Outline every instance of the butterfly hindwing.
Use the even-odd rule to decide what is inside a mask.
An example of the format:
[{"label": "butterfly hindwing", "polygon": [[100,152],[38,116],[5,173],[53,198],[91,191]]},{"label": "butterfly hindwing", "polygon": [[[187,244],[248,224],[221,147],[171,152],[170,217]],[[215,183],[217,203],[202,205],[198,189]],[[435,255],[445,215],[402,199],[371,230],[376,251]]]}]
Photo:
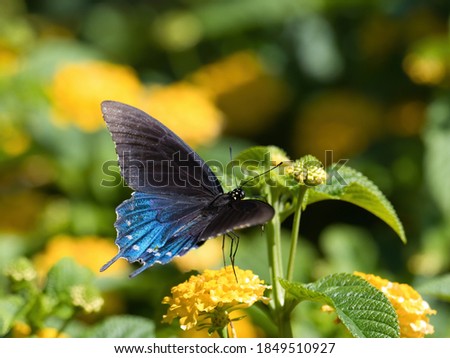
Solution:
[{"label": "butterfly hindwing", "polygon": [[201,235],[204,239],[221,235],[233,230],[258,225],[262,225],[271,219],[274,215],[274,209],[267,203],[257,200],[240,200],[231,202],[227,205],[223,206],[210,222]]},{"label": "butterfly hindwing", "polygon": [[[121,257],[131,262],[139,261],[143,266],[138,270],[140,272],[156,263],[164,264],[170,261],[176,256],[180,256],[203,243],[198,240],[199,235],[207,225],[208,221],[203,219],[202,210],[206,204],[202,203],[193,204],[192,201],[174,201],[172,196],[157,196],[144,193],[134,192],[131,198],[120,204],[116,210],[117,218],[115,225],[117,232],[116,244],[119,248],[118,254],[100,269],[103,271]],[[167,213],[161,216],[163,212]]]}]

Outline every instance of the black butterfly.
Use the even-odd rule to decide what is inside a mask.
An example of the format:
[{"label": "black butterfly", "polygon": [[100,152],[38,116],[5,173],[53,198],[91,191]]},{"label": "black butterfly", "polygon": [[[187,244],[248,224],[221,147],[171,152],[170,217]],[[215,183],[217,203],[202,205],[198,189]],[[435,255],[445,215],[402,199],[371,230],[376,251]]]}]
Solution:
[{"label": "black butterfly", "polygon": [[120,247],[118,254],[102,267],[102,272],[122,256],[130,262],[137,261],[143,265],[131,274],[132,278],[156,263],[164,264],[194,248],[199,248],[207,239],[231,232],[235,229],[264,224],[274,216],[274,209],[267,203],[257,200],[243,200],[244,192],[240,187],[225,194],[216,176],[198,154],[174,133],[161,123],[137,108],[114,101],[104,101],[101,106],[104,119],[115,143],[122,175],[127,185],[135,191],[130,198],[116,208],[117,218],[115,225],[117,232],[116,244]]}]

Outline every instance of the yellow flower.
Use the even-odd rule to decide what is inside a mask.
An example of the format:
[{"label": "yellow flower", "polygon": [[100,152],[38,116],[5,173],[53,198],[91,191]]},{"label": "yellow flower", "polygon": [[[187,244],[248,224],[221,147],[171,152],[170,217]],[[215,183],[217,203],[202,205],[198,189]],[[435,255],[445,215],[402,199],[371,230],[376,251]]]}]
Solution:
[{"label": "yellow flower", "polygon": [[12,337],[15,338],[22,338],[29,337],[31,333],[32,330],[30,326],[24,322],[19,321],[15,323],[14,324],[12,328]]},{"label": "yellow flower", "polygon": [[204,91],[195,86],[183,82],[179,82],[166,86],[156,87],[150,90],[149,94],[143,100],[139,108],[148,113],[163,123],[189,144],[193,147],[210,142],[220,134],[222,126],[223,116],[219,110]]},{"label": "yellow flower", "polygon": [[56,329],[51,327],[47,327],[39,330],[38,331],[36,334],[38,338],[68,338],[69,336],[67,334],[60,332]]},{"label": "yellow flower", "polygon": [[265,74],[265,70],[260,60],[254,53],[247,51],[242,51],[231,55],[221,60],[209,65],[205,66],[192,74],[189,79],[195,84],[203,88],[214,98],[216,98],[227,93],[234,91],[235,89],[250,83],[259,77]]},{"label": "yellow flower", "polygon": [[22,154],[28,150],[31,144],[31,139],[29,135],[22,129],[18,126],[12,123],[11,119],[10,119],[5,116],[3,114],[0,118],[0,149],[6,154],[10,156],[17,156]]},{"label": "yellow flower", "polygon": [[[80,264],[91,269],[94,273],[98,273],[100,268],[110,257],[115,255],[117,250],[115,246],[110,239],[105,239],[94,236],[85,236],[77,238],[66,235],[59,235],[54,237],[49,241],[45,250],[34,257],[34,263],[41,277],[45,275],[52,266],[61,259],[65,257],[71,257]],[[127,272],[127,266],[125,261],[119,260],[111,269],[101,275],[119,275]]]},{"label": "yellow flower", "polygon": [[264,285],[262,280],[250,270],[242,270],[235,266],[236,277],[231,266],[228,266],[219,270],[207,270],[196,276],[191,276],[188,280],[171,289],[172,297],[166,296],[162,302],[170,305],[167,314],[163,316],[163,322],[171,323],[174,318],[179,317],[180,327],[184,330],[188,330],[197,326],[199,329],[208,328],[210,333],[221,330],[229,324],[232,320],[229,315],[232,311],[249,307],[259,300],[268,304],[269,298],[263,296],[264,292],[269,286]]},{"label": "yellow flower", "polygon": [[363,278],[385,294],[395,309],[399,319],[400,329],[400,337],[405,338],[422,338],[425,334],[434,334],[434,327],[429,324],[429,319],[428,315],[436,314],[436,311],[431,309],[427,302],[423,300],[419,293],[410,286],[406,284],[391,282],[378,276],[370,274],[366,274],[359,272],[353,273]]},{"label": "yellow flower", "polygon": [[227,130],[232,133],[245,134],[253,134],[264,129],[274,120],[276,116],[286,105],[290,96],[288,86],[269,71],[257,55],[250,51],[242,51],[233,54],[221,60],[206,66],[193,73],[189,78],[191,82],[206,91],[225,114],[227,119]]},{"label": "yellow flower", "polygon": [[303,107],[298,117],[293,139],[295,148],[297,153],[308,153],[325,162],[325,151],[332,150],[335,161],[362,152],[380,132],[382,122],[381,107],[368,98],[356,93],[338,90],[323,94],[314,98]]},{"label": "yellow flower", "polygon": [[90,132],[95,131],[103,127],[104,123],[100,113],[100,103],[106,99],[121,101],[133,105],[137,105],[143,90],[142,86],[135,72],[129,67],[98,61],[66,64],[57,70],[50,89],[50,95],[54,109],[54,120],[61,124],[74,124],[84,131]]},{"label": "yellow flower", "polygon": [[445,62],[438,58],[432,56],[426,57],[421,57],[415,54],[409,54],[405,59],[403,65],[405,72],[410,76],[411,80],[418,84],[436,85],[442,82],[446,75],[446,67]]},{"label": "yellow flower", "polygon": [[406,56],[403,62],[403,69],[413,82],[423,85],[432,85],[430,86],[441,85],[448,86],[450,78],[450,63],[449,59],[450,55],[448,36],[444,35],[445,36],[431,36],[415,43],[414,46]]},{"label": "yellow flower", "polygon": [[16,51],[3,43],[0,46],[0,76],[10,76],[15,74],[20,67],[19,62],[20,58]]},{"label": "yellow flower", "polygon": [[[4,232],[24,232],[32,230],[38,221],[42,212],[42,208],[46,205],[46,199],[42,193],[35,190],[31,190],[27,189],[23,190],[11,190],[5,189],[0,197],[0,230]],[[18,177],[13,180],[20,181]],[[14,188],[13,183],[12,183],[10,188]]]},{"label": "yellow flower", "polygon": [[173,261],[180,271],[187,272],[192,270],[201,271],[214,266],[219,265],[222,261],[222,252],[221,248],[222,244],[222,238],[215,239],[209,240],[199,248],[191,251],[185,255],[180,257],[175,257]]}]

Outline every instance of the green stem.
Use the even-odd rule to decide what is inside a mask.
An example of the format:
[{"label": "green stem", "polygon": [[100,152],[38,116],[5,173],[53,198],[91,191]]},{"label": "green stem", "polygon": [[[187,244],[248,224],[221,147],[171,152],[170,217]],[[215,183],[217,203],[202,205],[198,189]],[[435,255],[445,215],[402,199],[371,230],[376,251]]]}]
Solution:
[{"label": "green stem", "polygon": [[267,225],[268,251],[270,275],[272,285],[273,309],[274,319],[279,331],[279,337],[287,338],[292,336],[289,315],[287,318],[284,312],[284,298],[285,292],[278,279],[283,277],[283,270],[281,250],[281,224],[279,215],[280,213],[280,204],[278,198],[273,198],[269,194],[269,201],[275,209],[275,214],[272,220]]},{"label": "green stem", "polygon": [[272,286],[272,294],[273,298],[272,303],[274,310],[279,311],[283,307],[284,295],[283,289],[279,283],[278,278],[283,276],[282,270],[280,248],[280,222],[276,202],[271,202],[275,210],[275,214],[271,221],[267,223],[268,254],[270,275]]},{"label": "green stem", "polygon": [[220,338],[228,338],[228,325],[226,325],[220,329],[217,329],[216,331],[218,334]]},{"label": "green stem", "polygon": [[291,281],[293,278],[295,262],[297,246],[299,234],[299,230],[302,211],[302,205],[305,194],[307,190],[307,186],[301,186],[299,192],[298,196],[296,199],[295,210],[292,228],[291,237],[290,251],[287,270],[286,276],[286,280]]}]

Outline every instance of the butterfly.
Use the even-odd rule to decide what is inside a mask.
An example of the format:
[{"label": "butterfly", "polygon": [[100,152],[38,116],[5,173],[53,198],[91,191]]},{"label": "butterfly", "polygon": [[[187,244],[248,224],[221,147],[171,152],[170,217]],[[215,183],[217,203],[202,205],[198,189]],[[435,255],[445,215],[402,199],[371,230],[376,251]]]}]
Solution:
[{"label": "butterfly", "polygon": [[99,270],[104,271],[120,258],[124,258],[130,262],[138,262],[142,265],[129,276],[134,277],[156,263],[165,264],[177,256],[182,256],[192,249],[200,247],[208,239],[229,233],[236,229],[265,224],[274,216],[274,208],[261,200],[244,200],[245,194],[241,186],[225,194],[217,177],[201,157],[179,137],[159,121],[137,108],[115,101],[104,101],[101,105],[102,114],[114,142],[122,177],[127,185],[134,190],[130,198],[121,203],[116,209],[117,218],[114,225],[117,232],[116,244],[119,249],[118,253]]}]

